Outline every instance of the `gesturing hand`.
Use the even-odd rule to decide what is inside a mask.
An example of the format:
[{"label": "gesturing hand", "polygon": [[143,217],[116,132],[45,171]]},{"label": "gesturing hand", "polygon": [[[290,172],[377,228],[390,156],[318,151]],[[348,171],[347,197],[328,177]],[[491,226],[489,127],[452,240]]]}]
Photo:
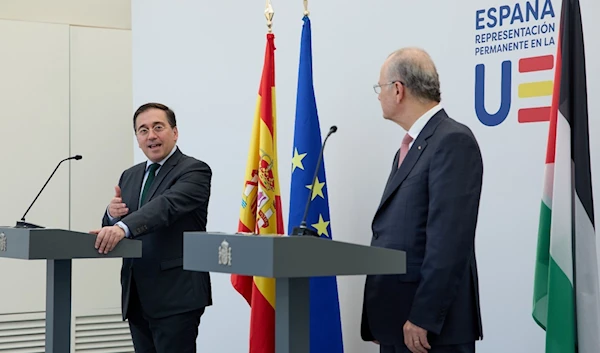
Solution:
[{"label": "gesturing hand", "polygon": [[129,211],[126,204],[122,202],[121,194],[121,190],[119,186],[115,186],[115,195],[111,201],[109,205],[108,211],[110,216],[114,218],[118,218],[126,215]]},{"label": "gesturing hand", "polygon": [[432,348],[431,347],[428,342],[427,337],[427,331],[413,324],[408,320],[403,327],[404,337],[404,343],[409,349],[412,353],[427,353],[427,350]]}]

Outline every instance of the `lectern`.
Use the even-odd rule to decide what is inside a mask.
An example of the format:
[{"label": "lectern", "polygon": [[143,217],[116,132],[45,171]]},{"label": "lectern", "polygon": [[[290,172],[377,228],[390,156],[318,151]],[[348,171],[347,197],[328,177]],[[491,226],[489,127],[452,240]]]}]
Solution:
[{"label": "lectern", "polygon": [[184,237],[184,270],[225,273],[276,278],[276,328],[275,337],[276,353],[309,353],[310,347],[309,334],[309,289],[310,277],[352,275],[387,274],[405,274],[405,253],[401,251],[360,245],[309,236],[258,236],[235,234],[200,232],[185,232]]},{"label": "lectern", "polygon": [[142,242],[138,240],[123,239],[113,251],[105,255],[101,254],[94,248],[96,235],[85,233],[59,229],[32,229],[0,227],[0,257],[27,260],[47,260],[46,323],[46,353],[70,353],[71,313],[71,295],[72,259],[99,258],[137,258],[142,256]]}]

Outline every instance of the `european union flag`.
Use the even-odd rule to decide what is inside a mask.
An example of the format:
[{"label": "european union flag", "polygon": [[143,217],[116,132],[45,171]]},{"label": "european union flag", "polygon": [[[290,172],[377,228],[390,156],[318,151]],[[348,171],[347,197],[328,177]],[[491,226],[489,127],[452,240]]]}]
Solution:
[{"label": "european union flag", "polygon": [[[291,235],[293,227],[301,223],[304,213],[306,203],[311,192],[311,202],[306,224],[309,228],[313,228],[321,238],[332,239],[326,177],[323,158],[314,188],[311,189],[313,178],[321,147],[321,136],[313,85],[312,62],[311,35],[310,19],[304,15],[301,43],[296,111],[292,165],[290,207],[288,227]],[[343,353],[343,347],[337,286],[336,277],[319,277],[310,279],[310,353]]]}]

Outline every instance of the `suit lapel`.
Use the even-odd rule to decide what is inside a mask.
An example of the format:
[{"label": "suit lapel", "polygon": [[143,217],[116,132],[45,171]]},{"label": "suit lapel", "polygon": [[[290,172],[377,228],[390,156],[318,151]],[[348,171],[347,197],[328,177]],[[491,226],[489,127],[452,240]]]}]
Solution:
[{"label": "suit lapel", "polygon": [[[393,163],[390,174],[386,183],[386,187],[385,188],[387,188],[390,183],[392,179],[396,174],[398,170],[398,163],[400,151],[400,149],[397,151],[394,158]],[[384,188],[384,191],[385,193],[385,189]]]},{"label": "suit lapel", "polygon": [[427,140],[434,132],[442,117],[445,113],[442,110],[433,116],[425,126],[417,138],[413,143],[401,165],[394,174],[394,169],[398,162],[399,154],[398,152],[395,160],[395,164],[392,168],[392,173],[385,189],[378,209],[380,209],[397,188],[399,188],[419,159],[421,155],[427,146]]},{"label": "suit lapel", "polygon": [[401,165],[397,170],[395,174],[391,178],[385,188],[380,205],[380,208],[391,195],[402,183],[410,172],[418,160],[421,154],[427,145],[427,143],[420,138],[420,135],[410,149]]},{"label": "suit lapel", "polygon": [[163,165],[160,169],[148,192],[147,200],[146,202],[150,201],[155,193],[156,193],[160,185],[164,180],[171,170],[176,166],[178,162],[181,157],[182,153],[177,149],[174,153]]}]

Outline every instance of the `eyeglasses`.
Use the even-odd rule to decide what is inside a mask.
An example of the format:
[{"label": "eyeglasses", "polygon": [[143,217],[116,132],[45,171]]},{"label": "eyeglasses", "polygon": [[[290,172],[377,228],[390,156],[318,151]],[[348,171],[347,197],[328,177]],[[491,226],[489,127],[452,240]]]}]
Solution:
[{"label": "eyeglasses", "polygon": [[396,83],[400,83],[402,86],[405,83],[399,80],[395,80],[397,81],[387,82],[389,83],[379,84],[373,85],[373,88],[376,94],[380,94],[382,86],[386,86],[391,85]]},{"label": "eyeglasses", "polygon": [[[136,132],[136,135],[141,136],[147,136],[149,133],[150,129],[149,129],[145,127],[141,127],[143,128],[139,128]],[[166,127],[164,125],[160,125],[160,124],[152,127],[151,130],[154,131],[155,134],[158,134],[165,130]]]}]

